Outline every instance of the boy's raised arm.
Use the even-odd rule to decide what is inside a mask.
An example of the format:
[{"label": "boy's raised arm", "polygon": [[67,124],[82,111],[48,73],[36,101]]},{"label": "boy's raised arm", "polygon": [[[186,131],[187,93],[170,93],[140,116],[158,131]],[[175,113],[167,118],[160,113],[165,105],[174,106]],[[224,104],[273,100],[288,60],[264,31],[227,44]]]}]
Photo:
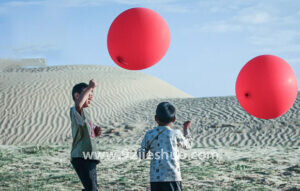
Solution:
[{"label": "boy's raised arm", "polygon": [[189,132],[189,129],[191,125],[191,122],[190,121],[186,121],[183,126],[183,132],[184,132],[183,134],[179,131],[177,139],[178,145],[179,146],[183,148],[184,149],[190,149],[192,146],[192,138]]},{"label": "boy's raised arm", "polygon": [[91,92],[97,85],[96,81],[93,79],[91,80],[90,81],[88,87],[81,93],[79,97],[75,103],[76,109],[79,114],[81,114],[81,111],[85,102],[88,100],[91,95],[90,94]]}]

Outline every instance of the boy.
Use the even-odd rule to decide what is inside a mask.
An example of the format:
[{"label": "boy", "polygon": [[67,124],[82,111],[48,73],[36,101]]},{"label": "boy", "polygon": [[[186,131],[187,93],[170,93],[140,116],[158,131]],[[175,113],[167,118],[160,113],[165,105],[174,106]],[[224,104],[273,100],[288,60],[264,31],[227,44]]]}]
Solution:
[{"label": "boy", "polygon": [[150,181],[151,191],[181,191],[182,189],[180,168],[179,161],[179,153],[178,146],[187,149],[191,148],[191,138],[189,134],[189,129],[191,125],[191,121],[185,121],[183,129],[184,135],[178,130],[171,129],[171,124],[175,122],[176,118],[176,111],[175,107],[171,104],[167,102],[161,102],[157,107],[156,111],[155,120],[158,124],[157,127],[147,132],[142,142],[141,146],[138,150],[138,156],[142,159],[146,159],[148,151],[151,151],[152,157],[150,168]]},{"label": "boy", "polygon": [[[95,127],[92,122],[89,115],[85,110],[91,103],[93,96],[92,94],[97,85],[95,80],[91,79],[89,84],[83,83],[76,84],[73,88],[72,95],[75,105],[70,109],[70,113],[72,133],[73,141],[71,155],[71,162],[76,172],[84,187],[83,191],[84,190],[93,191],[97,191],[97,179],[96,166],[99,162],[96,153],[96,143],[95,138],[101,136],[101,128],[97,126]],[[92,157],[85,157],[89,155]]]}]

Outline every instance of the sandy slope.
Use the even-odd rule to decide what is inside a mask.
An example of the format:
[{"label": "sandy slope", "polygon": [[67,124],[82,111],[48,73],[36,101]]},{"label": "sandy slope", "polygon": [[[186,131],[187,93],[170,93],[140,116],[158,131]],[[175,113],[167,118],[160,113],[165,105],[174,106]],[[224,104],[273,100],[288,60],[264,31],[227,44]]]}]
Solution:
[{"label": "sandy slope", "polygon": [[[177,107],[177,121],[172,127],[181,129],[184,120],[191,120],[193,124],[191,129],[194,140],[195,147],[209,147],[232,146],[300,146],[300,96],[299,96],[291,109],[284,115],[276,119],[270,120],[263,120],[252,117],[241,108],[235,97],[194,98],[176,99],[167,99]],[[128,132],[134,135],[128,138],[128,133],[126,127],[118,126],[113,129],[119,133],[115,134],[106,134],[111,139],[103,140],[110,142],[140,143],[145,131],[156,126],[153,116],[154,111],[157,104],[165,99],[157,99],[141,102],[136,107],[127,109],[121,118],[126,118],[123,124],[129,123],[129,126],[134,129]]]},{"label": "sandy slope", "polygon": [[[129,72],[119,68],[103,66],[71,66],[45,67],[45,60],[24,60],[18,61],[0,60],[0,173],[0,190],[80,190],[82,186],[70,163],[70,150],[71,136],[68,112],[69,108],[72,104],[71,95],[71,88],[76,83],[94,78],[99,82],[99,87],[95,92],[93,105],[89,110],[95,122],[103,128],[104,134],[99,140],[99,151],[103,153],[111,153],[118,158],[103,158],[98,166],[98,181],[101,190],[149,190],[149,160],[137,160],[136,151],[146,131],[155,126],[154,115],[156,105],[162,101],[169,101],[177,107],[177,120],[173,127],[180,128],[185,120],[192,120],[192,135],[194,139],[194,148],[188,151],[182,151],[189,157],[180,160],[185,190],[299,190],[300,166],[300,95],[290,110],[282,117],[272,120],[261,120],[250,116],[240,107],[235,97],[194,98],[164,82],[151,76],[138,72]],[[217,153],[216,159],[205,158],[191,159],[192,153],[203,154]],[[136,158],[120,157],[120,151],[125,151]],[[40,68],[31,68],[26,66],[38,65]],[[43,143],[42,147],[36,143]],[[47,144],[54,143],[59,145]]]},{"label": "sandy slope", "polygon": [[[240,107],[235,97],[194,98],[170,85],[154,77],[138,72],[131,72],[114,67],[102,66],[68,66],[46,67],[44,60],[31,60],[15,62],[2,60],[0,76],[1,103],[0,140],[0,144],[39,143],[63,143],[72,141],[70,131],[69,108],[72,104],[71,93],[72,86],[76,83],[94,78],[100,83],[94,94],[94,102],[89,110],[95,122],[103,127],[104,132],[103,137],[99,139],[100,144],[109,143],[139,144],[146,130],[155,127],[154,114],[156,105],[162,101],[170,101],[177,107],[178,113],[174,128],[179,128],[185,120],[192,120],[193,124],[192,129],[195,147],[242,146],[257,146],[261,145],[274,146],[278,145],[291,146],[300,146],[300,102],[299,97],[289,112],[276,120],[261,120],[250,116]],[[44,67],[27,69],[24,65],[39,65]]]},{"label": "sandy slope", "polygon": [[[98,122],[105,122],[112,118],[117,118],[122,108],[134,106],[137,102],[155,98],[192,97],[165,82],[153,77],[140,72],[128,71],[116,67],[100,66],[69,66],[45,67],[45,61],[40,59],[32,59],[19,61],[3,60],[0,61],[0,87],[1,95],[0,99],[1,103],[0,110],[1,114],[0,127],[0,144],[37,143],[62,143],[71,135],[70,131],[69,108],[73,103],[71,96],[71,91],[74,84],[81,82],[87,82],[93,77],[99,84],[94,93],[94,101],[91,109],[92,117]],[[37,68],[31,68],[27,66],[41,66]]]}]

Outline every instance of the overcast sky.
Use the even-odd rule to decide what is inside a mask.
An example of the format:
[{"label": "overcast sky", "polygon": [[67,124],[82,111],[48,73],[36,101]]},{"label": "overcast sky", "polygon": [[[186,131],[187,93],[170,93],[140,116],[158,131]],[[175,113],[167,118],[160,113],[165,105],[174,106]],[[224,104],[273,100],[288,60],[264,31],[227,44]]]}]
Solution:
[{"label": "overcast sky", "polygon": [[0,58],[26,58],[39,57],[46,58],[49,65],[91,64],[116,66],[110,58],[107,50],[106,39],[109,27],[112,22],[122,11],[134,7],[143,7],[150,8],[158,12],[168,22],[171,33],[171,42],[169,50],[163,59],[153,67],[142,71],[157,77],[196,97],[235,95],[235,80],[240,70],[246,62],[256,56],[263,54],[273,54],[285,59],[293,68],[300,80],[300,1],[296,0],[167,0],[22,0],[0,0]]}]

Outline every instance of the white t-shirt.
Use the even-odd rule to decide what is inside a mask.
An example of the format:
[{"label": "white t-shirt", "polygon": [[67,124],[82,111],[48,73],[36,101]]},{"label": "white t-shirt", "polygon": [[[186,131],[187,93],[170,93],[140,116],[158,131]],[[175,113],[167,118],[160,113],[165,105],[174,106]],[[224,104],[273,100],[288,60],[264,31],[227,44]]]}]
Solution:
[{"label": "white t-shirt", "polygon": [[[185,138],[180,130],[174,130],[167,126],[160,126],[148,131],[145,136],[142,142],[141,146],[138,150],[138,155],[140,158],[144,158],[150,150],[152,157],[150,168],[150,182],[159,182],[178,181],[182,180],[180,171],[179,156],[179,147],[186,149],[191,149],[191,143],[192,139],[188,132]],[[154,138],[154,140],[149,148],[148,146]],[[163,131],[157,138],[155,137],[162,131]]]}]

